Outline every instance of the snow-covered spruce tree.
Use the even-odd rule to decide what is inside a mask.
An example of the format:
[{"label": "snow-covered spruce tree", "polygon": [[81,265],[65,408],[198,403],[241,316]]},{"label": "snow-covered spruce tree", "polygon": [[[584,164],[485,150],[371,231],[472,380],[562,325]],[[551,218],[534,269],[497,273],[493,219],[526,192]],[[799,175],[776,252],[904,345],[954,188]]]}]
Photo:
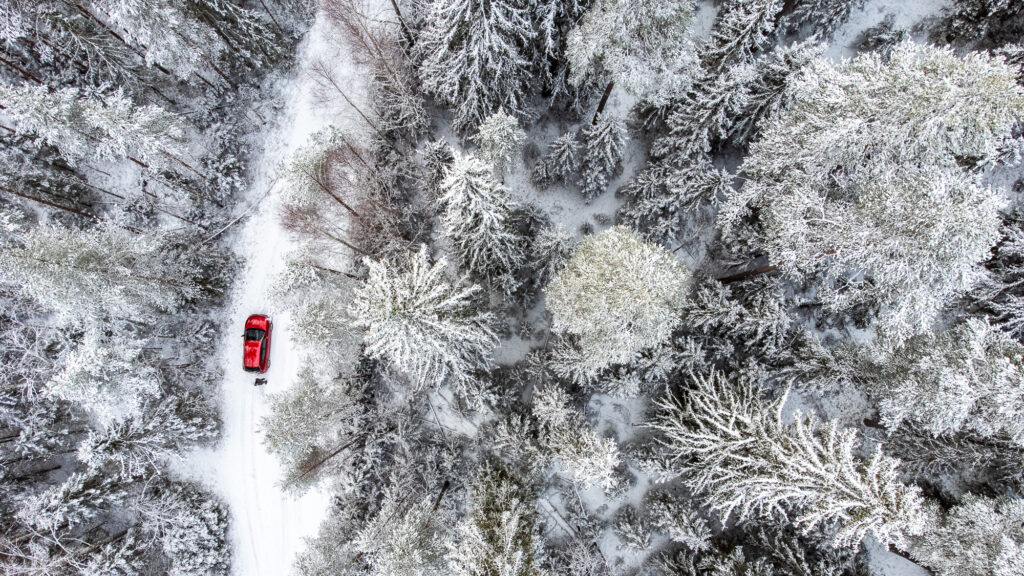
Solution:
[{"label": "snow-covered spruce tree", "polygon": [[266,449],[279,458],[285,467],[284,486],[301,491],[322,478],[339,472],[339,467],[345,467],[345,450],[353,450],[367,418],[366,408],[363,404],[366,393],[363,383],[356,374],[333,378],[337,372],[332,362],[315,368],[306,365],[299,373],[297,382],[285,392],[270,397],[270,414],[261,421]]},{"label": "snow-covered spruce tree", "polygon": [[578,86],[588,82],[608,83],[597,113],[601,113],[608,94],[616,82],[641,98],[659,100],[687,85],[690,77],[684,72],[695,62],[693,44],[688,35],[694,18],[693,3],[689,1],[665,2],[658,0],[596,0],[595,4],[586,12],[581,22],[569,34],[565,53],[570,69],[569,81]]},{"label": "snow-covered spruce tree", "polygon": [[185,483],[166,483],[157,495],[138,504],[137,510],[142,518],[144,529],[157,538],[169,563],[167,570],[168,576],[221,576],[229,574],[230,548],[228,541],[228,509],[217,498],[196,485]]},{"label": "snow-covered spruce tree", "polygon": [[620,171],[626,140],[626,128],[621,120],[600,115],[596,117],[594,122],[584,127],[580,132],[580,137],[583,143],[579,172],[579,183],[583,196],[588,202],[605,191],[611,178]]},{"label": "snow-covered spruce tree", "polygon": [[968,494],[961,503],[940,516],[921,536],[913,538],[909,551],[914,560],[935,571],[936,576],[1017,576],[1024,570],[1024,499],[1005,497],[995,499]]},{"label": "snow-covered spruce tree", "polygon": [[498,345],[498,339],[489,326],[491,315],[479,310],[475,299],[480,291],[479,286],[466,284],[465,280],[451,281],[446,276],[447,262],[443,259],[431,265],[424,245],[418,252],[411,255],[406,270],[397,270],[384,263],[366,259],[369,270],[366,284],[356,292],[350,311],[354,319],[354,325],[364,330],[365,354],[371,358],[385,360],[410,376],[416,386],[437,386],[447,381],[462,382],[473,380],[474,372],[488,365],[491,351]]},{"label": "snow-covered spruce tree", "polygon": [[806,26],[812,34],[821,39],[826,39],[832,36],[838,28],[848,20],[852,11],[863,6],[866,0],[798,0],[794,4],[790,13],[785,16],[784,23],[791,33],[796,33]]},{"label": "snow-covered spruce tree", "polygon": [[267,20],[258,12],[247,8],[235,0],[188,0],[186,7],[188,14],[199,23],[206,23],[223,41],[225,60],[255,68],[272,66],[288,55],[289,42],[278,31],[277,27]]},{"label": "snow-covered spruce tree", "polygon": [[936,31],[940,41],[945,42],[956,41],[985,48],[1002,45],[1008,41],[1017,41],[1024,26],[1024,6],[1014,0],[957,0],[945,10],[943,25]]},{"label": "snow-covered spruce tree", "polygon": [[73,164],[82,159],[91,158],[110,160],[132,157],[139,161],[158,167],[175,165],[174,159],[183,154],[184,127],[178,117],[155,105],[137,106],[120,90],[106,93],[94,89],[84,90],[72,87],[53,90],[44,85],[13,85],[0,81],[0,100],[4,101],[5,111],[14,122],[14,128],[20,133],[34,135],[38,142],[54,146],[69,163]]},{"label": "snow-covered spruce tree", "polygon": [[526,135],[515,118],[507,114],[503,110],[499,111],[489,116],[480,124],[478,132],[473,139],[480,147],[480,158],[484,161],[490,163],[494,169],[494,173],[501,179],[508,169],[516,164],[526,140]]},{"label": "snow-covered spruce tree", "polygon": [[442,184],[455,159],[455,155],[451,145],[443,140],[428,142],[424,147],[422,154],[425,172],[424,185],[431,198],[435,200],[440,196]]},{"label": "snow-covered spruce tree", "polygon": [[645,237],[653,241],[666,241],[678,237],[692,220],[697,223],[704,223],[708,216],[705,211],[716,208],[732,189],[732,175],[725,170],[715,168],[705,156],[696,163],[674,168],[665,163],[655,163],[632,179],[620,192],[630,200],[617,211],[617,222],[642,231]]},{"label": "snow-covered spruce tree", "polygon": [[482,161],[472,156],[457,155],[441,186],[441,193],[437,201],[441,214],[442,233],[461,265],[475,275],[498,287],[507,295],[514,293],[519,286],[514,274],[524,263],[523,241],[513,228],[511,220],[514,204],[507,190],[493,179],[491,169]]},{"label": "snow-covered spruce tree", "polygon": [[712,532],[706,520],[689,503],[663,492],[651,492],[645,497],[644,508],[650,517],[653,525],[659,530],[667,534],[672,541],[682,544],[691,552],[697,553],[709,550],[711,546]]},{"label": "snow-covered spruce tree", "polygon": [[532,180],[543,188],[555,183],[573,181],[580,167],[581,146],[578,140],[578,133],[574,131],[555,138],[548,146],[544,156],[535,165],[532,175]]},{"label": "snow-covered spruce tree", "polygon": [[701,158],[727,141],[740,146],[746,145],[753,137],[760,125],[792,98],[788,89],[800,72],[822,53],[824,46],[809,41],[784,47],[778,46],[768,53],[751,61],[741,61],[719,74],[712,74],[679,97],[678,102],[671,107],[666,119],[667,134],[653,143],[652,152],[676,165],[699,163]]},{"label": "snow-covered spruce tree", "polygon": [[540,426],[542,444],[552,455],[578,485],[587,488],[596,484],[607,490],[613,489],[618,482],[613,473],[620,462],[618,449],[614,440],[598,436],[578,412],[570,408],[568,395],[556,384],[550,384],[536,391],[532,411]]},{"label": "snow-covered spruce tree", "polygon": [[208,25],[189,16],[180,3],[168,0],[90,0],[92,4],[110,19],[135,47],[144,50],[147,64],[164,66],[181,79],[186,79],[193,74],[205,71],[218,62],[225,45],[215,31]]},{"label": "snow-covered spruce tree", "polygon": [[79,346],[68,353],[64,359],[64,368],[47,384],[47,395],[74,403],[83,408],[104,424],[108,425],[141,415],[144,404],[157,398],[160,393],[160,378],[157,370],[142,354],[141,343],[105,338],[95,330],[90,330]]},{"label": "snow-covered spruce tree", "polygon": [[84,231],[44,225],[35,227],[23,233],[16,243],[6,245],[0,252],[0,270],[3,282],[16,286],[26,295],[53,309],[64,318],[77,321],[87,317],[140,318],[152,309],[175,310],[181,302],[197,297],[201,293],[195,281],[198,273],[185,267],[183,262],[164,259],[159,237],[149,233],[134,233],[110,221],[102,221],[95,227]]},{"label": "snow-covered spruce tree", "polygon": [[432,3],[417,41],[417,49],[421,58],[420,75],[424,89],[454,111],[452,126],[459,133],[471,133],[492,113],[501,110],[518,117],[524,108],[528,92],[532,61],[531,41],[534,37],[531,5],[521,0],[439,0]]},{"label": "snow-covered spruce tree", "polygon": [[128,480],[141,477],[160,466],[184,447],[214,439],[217,432],[217,423],[210,407],[205,405],[196,395],[186,395],[181,398],[169,396],[149,408],[142,414],[111,426],[101,431],[91,430],[86,438],[78,445],[77,458],[90,470],[105,468],[115,470],[122,480]]},{"label": "snow-covered spruce tree", "polygon": [[984,320],[971,319],[940,334],[926,334],[914,337],[898,348],[873,370],[868,386],[880,397],[879,408],[882,421],[887,427],[895,429],[905,422],[913,422],[934,436],[968,430],[983,437],[1007,436],[1024,447],[1024,346],[1005,333],[991,326]]},{"label": "snow-covered spruce tree", "polygon": [[800,98],[765,125],[741,168],[747,179],[743,187],[723,204],[718,218],[725,237],[734,238],[748,217],[756,211],[754,230],[771,263],[793,278],[817,284],[819,301],[830,311],[841,312],[859,304],[877,308],[877,330],[889,340],[897,342],[929,328],[943,306],[984,276],[980,265],[997,238],[1000,197],[980,184],[978,175],[961,170],[960,165],[993,156],[1002,137],[1024,111],[1024,90],[1015,83],[1012,71],[1000,61],[976,52],[959,59],[951,50],[906,43],[895,47],[887,64],[877,54],[865,54],[835,66],[821,59],[810,66],[793,87]]},{"label": "snow-covered spruce tree", "polygon": [[390,492],[385,497],[380,509],[372,520],[360,530],[354,541],[355,547],[363,556],[370,568],[369,574],[376,576],[429,576],[443,573],[445,552],[441,536],[442,532],[437,511],[433,509],[432,498],[428,498],[407,502],[408,494],[400,496]]},{"label": "snow-covered spruce tree", "polygon": [[690,273],[674,256],[661,247],[643,242],[628,228],[617,226],[586,238],[579,245],[575,253],[547,287],[547,304],[553,315],[555,331],[577,335],[583,352],[581,362],[583,371],[594,373],[611,364],[630,362],[642,349],[655,346],[667,339],[679,320],[678,314],[686,298]]},{"label": "snow-covered spruce tree", "polygon": [[456,526],[456,540],[449,544],[448,563],[450,573],[456,576],[539,576],[544,573],[536,566],[536,513],[531,489],[509,469],[499,463],[483,464],[469,488],[469,512]]},{"label": "snow-covered spruce tree", "polygon": [[785,397],[765,404],[752,387],[732,385],[718,370],[706,376],[693,375],[691,388],[684,399],[669,398],[660,403],[663,412],[654,427],[665,434],[665,443],[675,454],[687,474],[684,480],[693,490],[704,495],[707,504],[727,518],[734,514],[740,519],[778,515],[807,530],[828,523],[837,523],[834,542],[838,546],[855,546],[869,534],[882,543],[906,547],[908,536],[922,532],[924,519],[920,490],[900,483],[896,467],[898,462],[877,450],[863,463],[854,455],[858,443],[855,429],[839,430],[834,423],[819,424],[809,417],[798,414],[793,425],[783,424],[781,410]]},{"label": "snow-covered spruce tree", "polygon": [[990,320],[1018,339],[1024,341],[1024,260],[1024,214],[1018,209],[1003,215],[1000,239],[992,250],[990,258],[985,262],[985,268],[991,273],[985,277],[970,295],[977,306],[989,316]]},{"label": "snow-covered spruce tree", "polygon": [[700,49],[700,62],[705,74],[712,77],[725,73],[732,67],[737,64],[751,61],[756,53],[769,44],[776,27],[776,21],[785,4],[784,0],[725,0],[720,8],[709,39]]}]

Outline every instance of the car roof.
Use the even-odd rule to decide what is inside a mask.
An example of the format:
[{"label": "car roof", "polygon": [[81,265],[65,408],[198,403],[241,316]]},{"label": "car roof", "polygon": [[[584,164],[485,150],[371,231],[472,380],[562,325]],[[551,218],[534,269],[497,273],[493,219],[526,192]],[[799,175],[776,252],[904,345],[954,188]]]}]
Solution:
[{"label": "car roof", "polygon": [[260,366],[260,355],[261,343],[257,341],[251,341],[247,340],[244,345],[244,358],[243,362],[245,367],[255,368]]}]

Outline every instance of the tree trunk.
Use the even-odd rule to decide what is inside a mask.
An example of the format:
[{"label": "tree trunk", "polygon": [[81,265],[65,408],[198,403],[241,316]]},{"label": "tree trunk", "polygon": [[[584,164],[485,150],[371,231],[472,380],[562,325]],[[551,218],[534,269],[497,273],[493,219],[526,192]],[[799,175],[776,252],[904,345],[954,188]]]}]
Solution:
[{"label": "tree trunk", "polygon": [[591,124],[596,124],[600,115],[602,114],[614,86],[614,81],[610,81],[607,85],[600,100],[596,111]]},{"label": "tree trunk", "polygon": [[408,43],[407,52],[411,50],[415,42],[413,37],[403,17],[397,4],[396,0],[389,0],[397,17],[399,24]]},{"label": "tree trunk", "polygon": [[437,511],[444,495],[448,489],[450,485],[449,480],[445,480],[440,492],[437,497],[433,506],[433,511]]}]

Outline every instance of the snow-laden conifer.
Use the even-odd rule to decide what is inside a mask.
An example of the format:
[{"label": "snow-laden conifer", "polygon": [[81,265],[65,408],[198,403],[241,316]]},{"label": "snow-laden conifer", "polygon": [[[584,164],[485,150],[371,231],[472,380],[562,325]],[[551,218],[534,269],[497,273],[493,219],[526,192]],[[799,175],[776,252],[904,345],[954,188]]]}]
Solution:
[{"label": "snow-laden conifer", "polygon": [[643,242],[629,229],[619,226],[585,238],[579,245],[575,253],[547,287],[547,304],[553,315],[555,330],[577,335],[582,348],[581,369],[593,374],[611,364],[629,362],[640,351],[665,341],[679,321],[678,314],[687,296],[689,272],[674,256],[661,247]]},{"label": "snow-laden conifer", "polygon": [[180,78],[186,79],[194,73],[203,72],[218,61],[225,44],[210,26],[188,15],[180,4],[171,0],[92,0],[96,7],[109,17],[112,23],[127,36],[128,40],[145,51],[146,64],[164,66]]},{"label": "snow-laden conifer", "polygon": [[573,131],[556,138],[549,144],[544,155],[535,167],[532,176],[534,182],[541,186],[545,187],[551,184],[561,182],[570,182],[574,180],[580,166],[581,150],[578,133]]},{"label": "snow-laden conifer", "polygon": [[756,53],[768,45],[776,26],[776,18],[783,8],[784,0],[726,0],[720,8],[710,36],[705,45],[701,47],[701,64],[705,72],[712,75],[724,74],[734,65],[751,61]]},{"label": "snow-laden conifer", "polygon": [[39,142],[54,146],[70,164],[89,157],[104,160],[122,159],[131,156],[140,161],[159,166],[174,164],[170,158],[181,154],[185,133],[181,120],[157,105],[136,106],[121,90],[104,93],[97,90],[83,90],[73,87],[52,90],[44,85],[12,85],[0,81],[0,97],[5,103],[5,111],[14,121],[14,129],[21,133],[33,135]]},{"label": "snow-laden conifer", "polygon": [[805,26],[809,28],[810,32],[819,38],[824,39],[833,35],[837,29],[848,20],[852,11],[863,6],[866,0],[798,0],[794,4],[790,13],[785,16],[785,23],[791,32],[796,32]]},{"label": "snow-laden conifer", "polygon": [[597,0],[569,35],[565,54],[570,66],[570,81],[578,86],[588,81],[616,82],[640,97],[659,100],[688,84],[687,68],[694,64],[694,49],[689,33],[694,17],[693,3],[688,1],[668,2],[657,0]]},{"label": "snow-laden conifer", "polygon": [[583,143],[579,172],[579,184],[585,198],[588,202],[605,191],[611,178],[619,172],[626,142],[626,130],[621,120],[600,115],[595,122],[584,127],[580,132],[580,137]]},{"label": "snow-laden conifer", "polygon": [[371,576],[428,576],[442,574],[445,552],[438,512],[433,509],[431,498],[412,500],[407,493],[400,495],[389,492],[376,515],[355,537],[354,544],[369,565]]},{"label": "snow-laden conifer", "polygon": [[456,576],[540,576],[544,573],[538,568],[536,558],[536,513],[532,492],[522,479],[501,464],[484,464],[469,487],[469,511],[456,527],[455,540],[449,544],[448,560],[450,573]]},{"label": "snow-laden conifer", "polygon": [[914,559],[930,569],[938,576],[1018,576],[1024,568],[1024,500],[1009,497],[991,498],[967,494],[961,503],[942,513],[936,522],[930,523],[924,534],[914,539],[908,551]]},{"label": "snow-laden conifer", "polygon": [[597,435],[577,411],[570,408],[568,395],[557,385],[551,384],[536,391],[532,410],[540,425],[540,440],[579,486],[587,488],[596,484],[607,490],[614,488],[617,483],[614,472],[620,461],[618,449],[614,441]]},{"label": "snow-laden conifer", "polygon": [[[462,265],[474,274],[491,281],[510,276],[523,264],[524,254],[521,240],[512,227],[513,200],[505,187],[494,180],[491,170],[484,162],[472,156],[457,155],[443,182],[437,203],[441,210],[442,233]],[[512,282],[499,282],[505,289],[506,294],[512,294],[517,286]]]},{"label": "snow-laden conifer", "polygon": [[519,0],[441,0],[432,3],[417,43],[418,49],[423,58],[420,73],[424,89],[455,111],[451,126],[458,132],[472,132],[492,113],[503,110],[514,116],[519,115],[525,107],[532,59],[529,48],[534,35],[530,5]]},{"label": "snow-laden conifer", "polygon": [[97,330],[90,330],[80,345],[64,357],[64,368],[54,376],[47,386],[47,393],[56,398],[77,404],[95,416],[101,423],[110,424],[141,415],[144,404],[160,395],[160,377],[152,362],[142,355],[141,343],[104,338]]},{"label": "snow-laden conifer", "polygon": [[200,292],[193,278],[198,274],[184,263],[162,257],[160,239],[154,234],[132,232],[114,222],[104,221],[95,227],[85,230],[76,230],[50,225],[38,226],[27,231],[0,252],[0,269],[4,281],[14,283],[25,294],[52,308],[62,316],[72,320],[90,317],[140,318],[152,309],[174,310],[182,302],[197,296]]},{"label": "snow-laden conifer", "polygon": [[501,110],[489,116],[480,124],[478,132],[473,138],[480,147],[480,158],[484,161],[490,163],[494,169],[495,174],[501,177],[509,168],[514,166],[519,158],[526,140],[526,135],[515,118]]},{"label": "snow-laden conifer", "polygon": [[743,187],[723,205],[719,219],[726,236],[734,233],[755,208],[757,212],[756,232],[770,261],[791,277],[809,280],[821,276],[818,297],[828,310],[845,310],[857,304],[877,307],[878,331],[896,342],[928,328],[942,307],[984,275],[979,265],[997,238],[1000,197],[980,183],[977,175],[961,170],[961,164],[991,157],[1017,117],[1024,111],[1024,90],[1016,84],[1011,70],[998,60],[979,53],[959,58],[951,50],[906,43],[895,48],[888,64],[877,54],[865,54],[835,66],[823,60],[816,61],[793,87],[797,100],[765,126],[742,167],[747,179]]},{"label": "snow-laden conifer", "polygon": [[695,375],[684,399],[670,398],[659,403],[664,411],[655,427],[666,435],[666,442],[686,472],[685,481],[694,491],[703,494],[709,506],[727,518],[733,515],[740,519],[778,515],[806,530],[836,522],[834,542],[837,546],[855,546],[869,534],[882,543],[906,546],[908,536],[922,532],[924,519],[920,490],[900,483],[896,461],[877,449],[863,462],[855,454],[859,447],[855,429],[840,430],[835,423],[818,424],[813,418],[798,413],[794,424],[785,425],[780,410],[786,397],[767,403],[760,400],[755,389],[733,385],[717,370],[707,376]]},{"label": "snow-laden conifer", "polygon": [[356,291],[350,310],[356,326],[364,330],[365,354],[371,358],[385,360],[410,376],[417,387],[439,385],[450,379],[457,382],[471,380],[474,372],[488,365],[491,352],[499,341],[489,326],[491,319],[490,314],[480,311],[476,300],[481,289],[462,280],[452,281],[446,275],[447,262],[443,259],[431,265],[425,246],[410,256],[405,270],[397,269],[388,264],[368,259],[364,261],[369,269],[366,284]]},{"label": "snow-laden conifer", "polygon": [[936,436],[966,430],[984,437],[1005,436],[1024,446],[1024,346],[1005,333],[978,319],[969,320],[938,335],[928,334],[917,336],[893,352],[878,369],[877,375],[870,385],[880,397],[879,408],[883,423],[890,428],[896,428],[905,422],[912,422]]}]

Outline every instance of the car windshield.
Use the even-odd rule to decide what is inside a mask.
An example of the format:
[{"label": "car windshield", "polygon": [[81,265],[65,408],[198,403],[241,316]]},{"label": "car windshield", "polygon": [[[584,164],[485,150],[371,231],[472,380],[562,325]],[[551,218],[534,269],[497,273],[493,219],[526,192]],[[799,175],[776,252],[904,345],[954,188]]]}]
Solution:
[{"label": "car windshield", "polygon": [[265,332],[259,329],[252,328],[245,331],[245,340],[258,341],[264,340]]}]

